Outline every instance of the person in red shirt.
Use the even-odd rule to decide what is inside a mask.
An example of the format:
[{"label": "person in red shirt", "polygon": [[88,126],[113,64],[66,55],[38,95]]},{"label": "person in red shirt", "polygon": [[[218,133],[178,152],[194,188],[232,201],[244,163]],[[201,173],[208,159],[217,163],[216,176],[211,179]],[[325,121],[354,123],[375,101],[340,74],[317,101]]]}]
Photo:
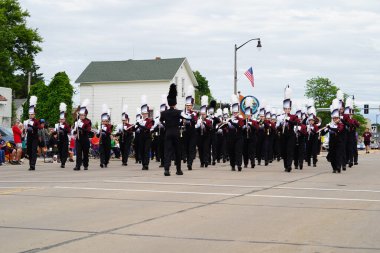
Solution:
[{"label": "person in red shirt", "polygon": [[366,128],[366,130],[363,134],[364,141],[366,152],[367,153],[371,153],[369,152],[370,148],[370,143],[372,135],[369,130],[369,128]]},{"label": "person in red shirt", "polygon": [[22,156],[22,139],[23,131],[22,133],[23,126],[18,119],[17,119],[15,123],[12,128],[14,139],[16,151],[14,156],[12,160],[12,163],[16,165],[21,165],[20,160]]}]

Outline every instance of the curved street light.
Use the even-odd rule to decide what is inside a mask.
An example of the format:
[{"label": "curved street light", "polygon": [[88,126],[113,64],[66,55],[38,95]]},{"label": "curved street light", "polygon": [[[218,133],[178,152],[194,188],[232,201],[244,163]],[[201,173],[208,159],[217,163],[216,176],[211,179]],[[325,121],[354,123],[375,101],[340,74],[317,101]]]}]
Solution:
[{"label": "curved street light", "polygon": [[234,94],[237,95],[237,50],[239,49],[248,43],[252,41],[256,40],[258,41],[257,46],[258,49],[262,49],[260,48],[262,47],[260,38],[253,38],[255,39],[251,39],[242,44],[243,45],[237,46],[235,43],[234,50]]}]

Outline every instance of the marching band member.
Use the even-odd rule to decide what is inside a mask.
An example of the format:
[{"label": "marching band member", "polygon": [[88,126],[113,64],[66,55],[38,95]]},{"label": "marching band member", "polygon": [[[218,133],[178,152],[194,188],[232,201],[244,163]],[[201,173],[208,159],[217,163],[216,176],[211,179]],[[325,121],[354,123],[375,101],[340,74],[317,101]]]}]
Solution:
[{"label": "marching band member", "polygon": [[120,148],[122,156],[122,166],[127,166],[128,164],[128,160],[130,152],[133,137],[134,125],[130,124],[129,122],[128,109],[128,105],[125,104],[123,107],[122,120],[122,124],[118,129],[116,136],[119,136],[119,140]]},{"label": "marching band member", "polygon": [[29,121],[28,119],[25,123],[24,122],[27,135],[27,152],[29,159],[29,171],[34,171],[35,169],[36,162],[37,158],[38,136],[38,131],[41,127],[40,126],[39,119],[38,121],[35,117],[36,112],[37,97],[35,96],[31,96],[29,102]]},{"label": "marching band member", "polygon": [[87,107],[89,100],[85,99],[81,105],[79,110],[78,119],[75,123],[74,127],[73,134],[76,134],[76,150],[77,156],[76,161],[76,165],[74,168],[75,171],[79,171],[83,163],[84,170],[88,170],[89,162],[89,150],[90,146],[89,135],[91,133],[91,129],[92,123],[87,117],[88,112]]},{"label": "marching band member", "polygon": [[210,149],[210,143],[212,124],[211,120],[207,118],[207,114],[208,96],[202,96],[201,99],[200,118],[199,118],[195,127],[197,129],[198,139],[198,149],[201,166],[199,167],[205,167],[207,168],[209,163]]},{"label": "marching band member", "polygon": [[69,140],[68,135],[71,131],[71,127],[67,124],[66,119],[66,115],[67,105],[64,103],[60,103],[59,110],[60,110],[60,114],[59,123],[55,125],[55,129],[57,133],[57,137],[58,143],[57,147],[58,149],[58,153],[59,159],[61,163],[61,168],[65,168],[65,164],[67,160],[69,152]]},{"label": "marching band member", "polygon": [[232,171],[236,171],[235,166],[239,167],[238,168],[238,172],[242,170],[242,147],[243,145],[242,128],[244,124],[243,118],[239,114],[239,104],[238,100],[237,95],[233,94],[231,98],[231,106],[232,114],[231,119],[228,120],[228,132],[227,145],[229,156],[231,168]]},{"label": "marching band member", "polygon": [[318,161],[317,156],[319,151],[319,147],[318,143],[319,135],[318,133],[319,129],[318,125],[316,123],[316,110],[313,105],[308,111],[307,126],[307,142],[306,146],[307,150],[306,155],[306,159],[308,166],[311,166],[311,159],[313,163],[313,167],[316,167],[317,161]]},{"label": "marching band member", "polygon": [[[142,159],[142,155],[141,146],[142,148],[141,141],[141,129],[136,126],[138,125],[136,125],[134,130],[135,130],[134,144],[135,156],[135,163],[141,163]],[[139,107],[137,108],[136,109],[136,123],[140,121],[142,117],[141,112],[141,108]]]},{"label": "marching band member", "polygon": [[346,163],[349,164],[350,169],[354,163],[357,164],[357,148],[356,133],[356,129],[360,126],[357,120],[353,119],[352,117],[354,109],[353,101],[351,97],[348,97],[346,100],[344,113],[342,121],[345,124],[347,133],[346,140]]},{"label": "marching band member", "polygon": [[328,124],[323,131],[325,135],[329,131],[329,149],[327,158],[330,162],[333,169],[333,173],[341,173],[341,170],[345,161],[344,152],[345,154],[345,147],[344,143],[345,137],[344,128],[345,128],[344,124],[340,121],[340,105],[338,99],[334,99],[330,108],[331,114],[332,122]]},{"label": "marching band member", "polygon": [[194,100],[193,95],[194,97],[194,87],[191,85],[189,85],[186,92],[186,98],[184,114],[188,116],[189,119],[182,119],[182,125],[184,125],[184,131],[182,132],[183,138],[183,153],[184,159],[187,163],[188,170],[192,170],[192,165],[196,155],[197,136],[195,126],[198,120],[198,115],[193,109]]},{"label": "marching band member", "polygon": [[246,118],[244,119],[243,134],[243,152],[244,168],[247,168],[248,164],[248,161],[252,162],[251,163],[251,168],[254,168],[255,166],[256,144],[257,140],[257,133],[258,125],[256,121],[252,119],[252,109],[253,101],[252,97],[247,97],[244,102],[245,102],[245,109],[244,113]]},{"label": "marching band member", "polygon": [[305,124],[301,123],[301,121],[304,122],[303,117],[303,113],[301,107],[297,107],[296,115],[299,120],[300,118],[300,122],[295,126],[294,125],[294,130],[296,137],[295,149],[294,154],[294,163],[295,169],[299,169],[302,170],[303,168],[303,163],[305,158],[306,144],[307,128]]},{"label": "marching band member", "polygon": [[262,150],[263,156],[263,158],[265,162],[265,166],[268,166],[269,162],[273,159],[273,150],[272,152],[274,134],[275,130],[275,126],[271,121],[271,116],[272,116],[270,107],[268,106],[267,105],[265,112],[265,119],[263,123],[264,127],[264,137]]},{"label": "marching band member", "polygon": [[292,164],[294,157],[294,152],[296,141],[296,136],[294,131],[294,127],[300,122],[296,115],[291,115],[292,104],[291,95],[292,91],[289,85],[285,89],[285,97],[283,103],[284,114],[280,123],[282,133],[281,137],[281,141],[282,155],[284,166],[285,172],[291,172],[292,168]]},{"label": "marching band member", "polygon": [[212,154],[212,165],[216,165],[217,155],[217,143],[216,128],[218,123],[220,123],[220,121],[218,117],[217,116],[216,118],[214,113],[216,109],[216,101],[214,100],[213,99],[210,103],[208,110],[208,119],[212,122],[212,126],[210,130],[210,139],[211,153],[209,151],[209,164],[211,161],[211,156]]},{"label": "marching band member", "polygon": [[[165,130],[166,132],[164,125],[160,122],[159,118],[156,125],[156,131],[158,134],[158,155],[160,163],[160,166],[158,166],[164,168],[164,161],[165,141]],[[160,106],[160,115],[165,111],[168,109],[166,102],[167,98],[165,97],[168,95],[162,95],[162,103]]]},{"label": "marching band member", "polygon": [[177,175],[183,175],[181,168],[181,153],[179,140],[180,136],[179,123],[181,119],[185,118],[190,120],[192,117],[191,115],[187,115],[180,110],[175,109],[177,102],[177,89],[175,83],[171,84],[169,89],[169,93],[167,97],[167,101],[170,108],[166,110],[161,113],[160,122],[164,125],[166,130],[165,135],[165,143],[164,166],[165,170],[164,175],[166,176],[170,176],[170,169],[172,157],[175,157],[177,171],[176,172]]},{"label": "marching band member", "polygon": [[149,154],[152,138],[150,129],[151,129],[153,125],[153,120],[147,116],[149,116],[149,108],[147,102],[146,95],[142,95],[141,98],[141,109],[142,119],[138,121],[137,120],[136,126],[140,129],[141,139],[140,137],[141,142],[141,146],[140,150],[142,151],[141,155],[142,165],[142,170],[148,170],[149,168]]},{"label": "marching band member", "polygon": [[274,131],[273,144],[273,160],[281,161],[281,148],[280,135],[280,131],[279,131],[277,126],[278,118],[281,116],[282,112],[280,109],[278,109],[277,114],[273,114],[272,116],[272,120],[271,121],[273,125],[275,125]]},{"label": "marching band member", "polygon": [[110,159],[111,145],[111,136],[113,127],[110,123],[110,113],[107,105],[103,103],[102,107],[101,124],[99,127],[97,135],[100,141],[99,142],[100,163],[100,167],[103,168],[103,167],[107,168]]},{"label": "marching band member", "polygon": [[264,124],[266,111],[265,110],[265,103],[263,100],[262,105],[259,110],[258,117],[258,124],[257,139],[256,152],[256,156],[258,161],[258,165],[261,165],[261,160],[263,159],[264,155],[264,150],[265,152],[264,146],[264,142],[266,137],[265,130],[265,126]]}]

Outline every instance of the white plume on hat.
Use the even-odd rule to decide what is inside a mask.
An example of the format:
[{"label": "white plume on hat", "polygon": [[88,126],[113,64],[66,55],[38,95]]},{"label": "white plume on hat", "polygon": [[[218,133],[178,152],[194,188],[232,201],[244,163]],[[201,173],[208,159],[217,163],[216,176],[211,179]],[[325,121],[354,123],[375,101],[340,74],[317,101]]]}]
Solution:
[{"label": "white plume on hat", "polygon": [[109,110],[107,104],[103,104],[102,107],[102,114],[103,114],[107,113],[107,115]]},{"label": "white plume on hat", "polygon": [[166,104],[167,100],[167,95],[166,94],[162,94],[161,97],[161,102],[162,104]]},{"label": "white plume on hat", "polygon": [[127,113],[128,109],[128,105],[126,104],[124,104],[123,107],[123,113]]},{"label": "white plume on hat", "polygon": [[141,105],[143,105],[147,104],[147,97],[145,94],[141,96]]},{"label": "white plume on hat", "polygon": [[138,107],[136,109],[136,114],[141,114],[141,109],[142,108]]},{"label": "white plume on hat", "polygon": [[37,102],[37,97],[35,96],[31,96],[29,101],[29,105],[32,106],[36,106]]},{"label": "white plume on hat", "polygon": [[90,99],[86,99],[82,102],[81,107],[87,107],[90,101],[88,100]]},{"label": "white plume on hat", "polygon": [[238,100],[237,95],[233,94],[232,96],[231,94],[231,104],[239,103],[238,102]]},{"label": "white plume on hat", "polygon": [[217,117],[222,116],[223,112],[224,111],[220,108],[218,108],[216,112],[216,115]]},{"label": "white plume on hat", "polygon": [[194,94],[194,89],[193,85],[189,85],[187,88],[186,93],[186,97],[189,96],[193,96]]},{"label": "white plume on hat", "polygon": [[312,106],[308,111],[308,113],[313,115],[316,116],[316,110],[314,106]]},{"label": "white plume on hat", "polygon": [[339,99],[337,98],[332,101],[331,110],[332,111],[340,108]]},{"label": "white plume on hat", "polygon": [[245,100],[245,107],[252,107],[253,103],[253,98],[251,97],[247,97]]},{"label": "white plume on hat", "polygon": [[60,102],[59,108],[60,112],[66,112],[67,108],[67,105],[66,104],[62,102],[61,104]]},{"label": "white plume on hat", "polygon": [[201,97],[201,106],[207,106],[208,104],[208,96],[205,95]]},{"label": "white plume on hat", "polygon": [[353,99],[351,97],[347,97],[346,101],[345,106],[351,108],[349,109],[353,109],[353,105],[354,107],[353,103]]},{"label": "white plume on hat", "polygon": [[337,92],[336,96],[338,100],[343,100],[344,96],[343,92],[339,89]]},{"label": "white plume on hat", "polygon": [[224,108],[223,110],[223,114],[229,114],[229,109],[228,108]]},{"label": "white plume on hat", "polygon": [[291,99],[292,95],[292,90],[288,84],[285,88],[284,94],[284,98],[287,99]]}]

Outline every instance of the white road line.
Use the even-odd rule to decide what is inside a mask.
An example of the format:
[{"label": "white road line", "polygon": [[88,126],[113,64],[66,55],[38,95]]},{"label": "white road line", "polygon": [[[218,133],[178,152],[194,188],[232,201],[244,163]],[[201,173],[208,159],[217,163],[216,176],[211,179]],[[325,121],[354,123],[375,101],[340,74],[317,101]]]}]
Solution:
[{"label": "white road line", "polygon": [[224,193],[202,192],[193,192],[175,191],[171,191],[155,190],[151,190],[131,189],[125,189],[105,188],[101,188],[81,187],[70,187],[56,186],[53,188],[60,189],[64,189],[83,190],[88,190],[107,191],[117,191],[136,192],[140,192],[159,193],[163,193],[180,194],[184,194],[203,195],[211,195],[230,196],[238,196],[242,194]]},{"label": "white road line", "polygon": [[317,197],[309,197],[295,196],[277,195],[261,195],[253,194],[251,195],[247,195],[245,196],[251,197],[255,197],[274,198],[281,198],[296,199],[300,199],[319,200],[325,200],[344,201],[350,201],[369,202],[380,202],[380,200],[374,199],[360,199],[342,198],[335,198]]},{"label": "white road line", "polygon": [[37,187],[21,186],[13,187],[9,186],[11,187],[3,186],[5,187],[0,187],[0,189],[45,189],[41,187]]},{"label": "white road line", "polygon": [[195,186],[199,186],[220,187],[243,188],[261,188],[280,189],[299,190],[322,191],[331,191],[354,192],[361,192],[380,193],[380,190],[376,190],[356,189],[350,189],[330,188],[323,188],[301,187],[284,187],[280,186],[278,187],[274,187],[262,185],[263,186],[251,185],[234,185],[226,184],[228,185],[222,184],[206,184],[184,183],[162,182],[151,181],[153,182],[145,181],[126,181],[110,180],[106,180],[102,182],[109,183],[122,183],[141,184],[145,184],[168,185],[172,185]]},{"label": "white road line", "polygon": [[158,193],[181,194],[204,195],[230,196],[242,196],[250,197],[273,198],[278,198],[295,199],[318,200],[328,200],[341,201],[374,202],[380,202],[380,199],[370,199],[338,198],[316,197],[299,196],[279,195],[270,195],[248,194],[249,195],[230,193],[208,192],[198,192],[172,191],[152,190],[130,189],[103,188],[79,187],[70,187],[56,186],[53,188],[60,189],[83,190],[107,191],[114,191],[137,192]]},{"label": "white road line", "polygon": [[110,183],[122,183],[141,184],[147,184],[166,185],[174,185],[193,186],[202,186],[221,187],[225,187],[244,188],[267,188],[271,186],[257,186],[247,185],[243,185],[215,184],[211,184],[191,183],[183,183],[163,182],[158,182],[138,181],[124,181],[110,180],[106,180],[103,182]]},{"label": "white road line", "polygon": [[79,181],[0,181],[0,183],[81,183],[96,182],[100,182],[96,180],[81,180]]}]

